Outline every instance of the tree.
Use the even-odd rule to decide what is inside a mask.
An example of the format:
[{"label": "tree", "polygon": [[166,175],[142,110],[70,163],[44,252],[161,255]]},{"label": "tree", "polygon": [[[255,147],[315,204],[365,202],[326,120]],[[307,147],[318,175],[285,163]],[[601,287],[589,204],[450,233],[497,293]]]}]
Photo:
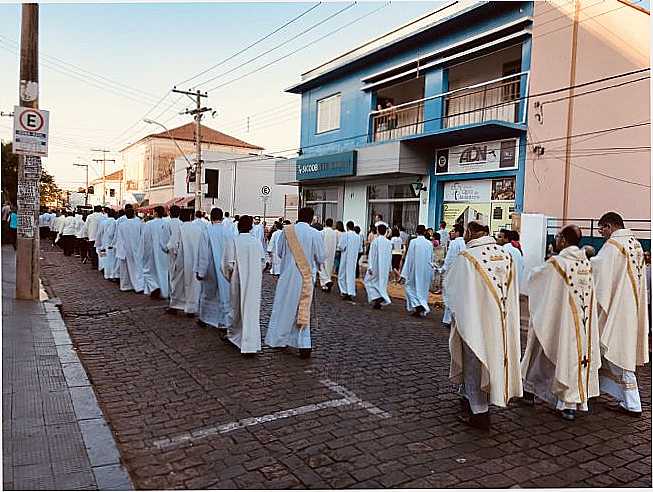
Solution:
[{"label": "tree", "polygon": [[62,191],[56,184],[53,176],[52,176],[44,170],[43,170],[41,174],[41,179],[39,184],[40,204],[42,206],[50,203],[59,201],[62,193]]},{"label": "tree", "polygon": [[[1,149],[2,157],[2,166],[1,173],[3,200],[8,200],[15,204],[16,203],[17,189],[18,161],[18,156],[12,153],[12,142],[2,143]],[[41,175],[41,179],[39,184],[40,202],[41,205],[51,202],[58,201],[61,195],[62,191],[56,184],[53,176],[43,169]]]},{"label": "tree", "polygon": [[15,204],[16,202],[17,188],[18,156],[12,153],[12,142],[2,143],[1,145],[1,157],[2,161],[1,172],[2,187],[3,201],[10,201]]}]

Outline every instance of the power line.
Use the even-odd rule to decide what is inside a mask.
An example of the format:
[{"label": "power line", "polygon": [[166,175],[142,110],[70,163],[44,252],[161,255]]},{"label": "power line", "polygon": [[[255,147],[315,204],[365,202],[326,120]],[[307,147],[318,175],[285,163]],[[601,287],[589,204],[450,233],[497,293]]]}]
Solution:
[{"label": "power line", "polygon": [[174,86],[180,86],[211,71],[229,61],[265,40],[306,15],[321,5],[322,2],[318,2],[313,6],[303,12],[299,15],[290,20],[253,43],[217,63],[193,76],[178,83]]},{"label": "power line", "polygon": [[[60,58],[42,52],[38,53],[41,58],[54,60],[58,63],[72,67],[76,70],[82,72],[87,75],[103,80],[113,85],[121,87],[134,93],[139,96],[144,96],[152,99],[156,99],[156,95],[141,90],[120,82],[113,80],[109,78],[68,62]],[[0,38],[1,38],[15,46],[18,47],[19,43],[6,36],[0,34]]]},{"label": "power line", "polygon": [[255,56],[227,71],[214,76],[197,84],[196,87],[198,87],[212,82],[238,70],[243,67],[282,47],[306,34],[316,28],[319,27],[330,20],[343,13],[355,6],[358,2],[354,2],[339,10],[307,28],[297,34],[262,53]]},{"label": "power line", "polygon": [[305,45],[264,65],[233,79],[209,89],[208,91],[213,91],[229,85],[246,77],[259,72],[264,69],[285,59],[303,50],[316,44],[326,38],[374,14],[387,7],[392,2],[388,2],[380,7],[359,17],[328,33]]}]

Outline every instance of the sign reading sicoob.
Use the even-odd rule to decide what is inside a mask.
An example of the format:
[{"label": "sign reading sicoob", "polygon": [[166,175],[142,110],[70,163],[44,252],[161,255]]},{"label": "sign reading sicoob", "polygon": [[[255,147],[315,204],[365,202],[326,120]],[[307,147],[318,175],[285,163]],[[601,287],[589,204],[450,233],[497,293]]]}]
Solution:
[{"label": "sign reading sicoob", "polygon": [[350,176],[355,175],[356,169],[356,151],[352,151],[330,155],[298,159],[296,163],[296,173],[298,181],[329,178],[331,177]]},{"label": "sign reading sicoob", "polygon": [[518,139],[513,139],[483,142],[457,146],[444,149],[436,150],[435,173],[439,175],[446,174],[459,174],[475,172],[484,172],[515,169],[518,167]]}]

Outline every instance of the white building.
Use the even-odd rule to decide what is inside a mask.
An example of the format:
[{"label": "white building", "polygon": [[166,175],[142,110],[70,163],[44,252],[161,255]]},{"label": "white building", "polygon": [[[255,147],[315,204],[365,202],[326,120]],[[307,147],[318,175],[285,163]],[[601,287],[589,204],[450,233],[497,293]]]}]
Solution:
[{"label": "white building", "polygon": [[[173,192],[173,171],[175,159],[185,154],[192,163],[195,159],[195,123],[190,123],[179,127],[158,133],[149,135],[126,147],[120,151],[124,173],[123,177],[124,181],[123,194],[126,200],[130,197],[144,196],[145,204],[150,206],[165,203],[177,197]],[[201,130],[202,149],[209,151],[221,151],[233,154],[260,154],[263,148],[256,146],[202,125]],[[182,173],[185,180],[185,168]]]},{"label": "white building", "polygon": [[93,188],[93,193],[89,195],[89,205],[93,206],[98,205],[102,205],[112,207],[116,207],[122,205],[123,193],[123,170],[121,169],[108,175],[104,178],[100,177],[90,182],[90,184]]},{"label": "white building", "polygon": [[[207,212],[216,206],[233,215],[241,215],[245,214],[275,219],[284,216],[290,220],[296,219],[298,198],[298,190],[296,186],[275,184],[275,161],[271,157],[259,155],[244,156],[236,153],[208,151],[202,153],[203,165],[203,186],[202,209]],[[175,159],[174,182],[174,195],[178,204],[190,206],[194,206],[194,193],[195,187],[194,176],[189,182],[187,170],[188,164],[184,157]],[[267,202],[264,201],[263,196],[267,196]]]}]

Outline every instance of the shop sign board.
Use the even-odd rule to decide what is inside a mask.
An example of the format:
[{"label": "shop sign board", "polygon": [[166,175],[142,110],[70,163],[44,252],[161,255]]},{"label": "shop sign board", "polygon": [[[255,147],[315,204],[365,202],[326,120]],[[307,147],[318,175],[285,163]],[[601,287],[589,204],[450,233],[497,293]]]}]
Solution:
[{"label": "shop sign board", "polygon": [[444,185],[444,202],[486,202],[498,200],[515,200],[515,176],[511,177],[482,180],[466,180],[446,182]]},{"label": "shop sign board", "polygon": [[440,175],[513,170],[518,168],[519,156],[519,150],[518,139],[512,139],[492,141],[462,145],[436,150],[435,163],[435,174]]},{"label": "shop sign board", "polygon": [[355,150],[347,152],[324,156],[310,157],[298,159],[296,163],[296,175],[298,181],[302,181],[329,178],[332,177],[351,176],[355,175],[357,154]]}]

